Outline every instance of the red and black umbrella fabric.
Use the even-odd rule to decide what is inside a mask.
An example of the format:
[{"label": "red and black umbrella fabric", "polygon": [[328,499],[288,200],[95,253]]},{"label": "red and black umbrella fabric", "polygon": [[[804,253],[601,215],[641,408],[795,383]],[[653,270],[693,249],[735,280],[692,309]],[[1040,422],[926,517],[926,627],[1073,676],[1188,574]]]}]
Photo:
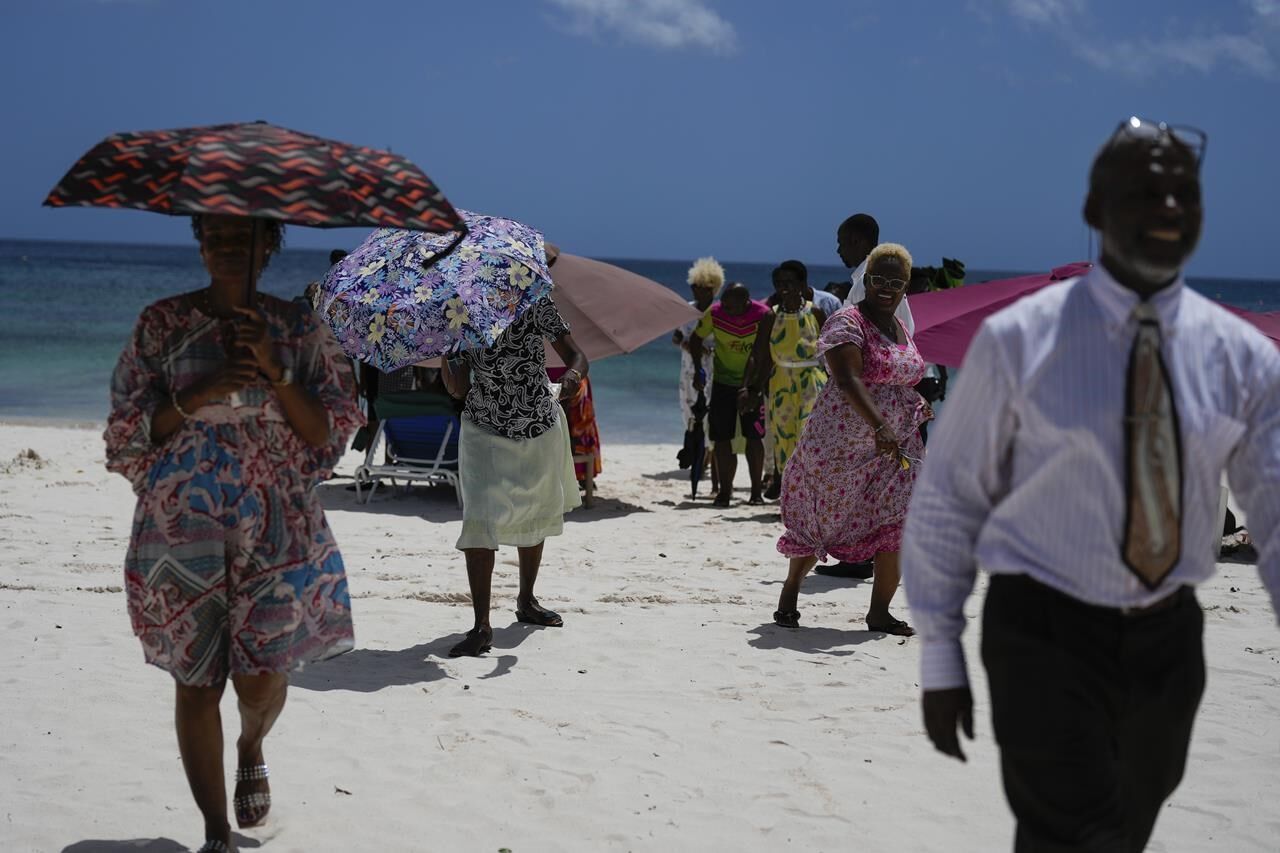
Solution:
[{"label": "red and black umbrella fabric", "polygon": [[348,226],[392,227],[443,233],[463,228],[460,217],[435,184],[415,165],[396,153],[334,141],[261,122],[122,133],[107,137],[83,156],[46,197],[44,204],[51,207],[82,206],[141,209],[176,215],[215,214],[249,216],[320,228]]}]

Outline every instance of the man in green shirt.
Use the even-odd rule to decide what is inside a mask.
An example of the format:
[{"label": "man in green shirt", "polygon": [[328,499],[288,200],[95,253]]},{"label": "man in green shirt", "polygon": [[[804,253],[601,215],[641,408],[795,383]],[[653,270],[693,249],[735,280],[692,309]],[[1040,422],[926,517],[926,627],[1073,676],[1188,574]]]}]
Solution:
[{"label": "man in green shirt", "polygon": [[[765,304],[751,299],[749,291],[743,283],[730,283],[719,300],[706,312],[692,335],[690,352],[695,366],[701,362],[703,338],[713,336],[715,341],[711,396],[708,420],[719,476],[719,491],[714,503],[721,508],[730,506],[736,463],[732,442],[739,425],[746,440],[746,452],[751,485],[750,505],[764,504],[762,493],[764,419],[762,389],[747,374],[747,367],[761,321],[772,312]],[[699,376],[694,379],[695,390],[703,390],[707,378]]]}]

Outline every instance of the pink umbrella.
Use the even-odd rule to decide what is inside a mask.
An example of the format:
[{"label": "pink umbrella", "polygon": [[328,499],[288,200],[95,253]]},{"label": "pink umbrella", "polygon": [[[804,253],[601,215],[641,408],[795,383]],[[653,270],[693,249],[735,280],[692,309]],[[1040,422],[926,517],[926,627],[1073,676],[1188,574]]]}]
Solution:
[{"label": "pink umbrella", "polygon": [[[630,352],[666,333],[698,317],[700,313],[673,291],[649,279],[616,266],[587,258],[561,252],[550,270],[554,286],[551,296],[560,312],[571,328],[574,339],[590,360],[595,361],[613,355]],[[548,347],[549,364],[559,364],[559,357]],[[555,246],[548,246],[550,255],[556,251]]]},{"label": "pink umbrella", "polygon": [[1087,262],[1077,262],[1056,268],[1052,272],[966,286],[910,296],[910,304],[916,327],[914,341],[927,362],[959,368],[970,342],[984,319],[1021,298],[1050,284],[1084,274],[1092,265]]},{"label": "pink umbrella", "polygon": [[[1092,265],[1087,262],[1077,262],[1056,268],[1049,273],[975,284],[948,290],[930,292],[909,297],[916,324],[915,343],[927,362],[959,368],[970,343],[984,319],[1020,299],[1053,283],[1084,274]],[[1280,312],[1258,313],[1224,305],[1223,307],[1255,326],[1280,347]]]}]

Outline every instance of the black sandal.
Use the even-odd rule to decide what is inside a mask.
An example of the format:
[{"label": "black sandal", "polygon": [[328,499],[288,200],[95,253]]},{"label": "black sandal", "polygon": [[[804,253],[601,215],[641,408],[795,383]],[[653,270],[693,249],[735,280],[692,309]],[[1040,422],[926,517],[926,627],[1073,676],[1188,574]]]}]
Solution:
[{"label": "black sandal", "polygon": [[491,650],[492,646],[492,629],[473,628],[466,634],[464,639],[454,646],[449,652],[449,657],[480,656]]},{"label": "black sandal", "polygon": [[867,628],[871,631],[880,632],[892,635],[907,637],[914,636],[916,632],[905,620],[893,619],[891,621],[882,625],[876,625],[867,620]]},{"label": "black sandal", "polygon": [[541,606],[534,602],[528,610],[517,607],[515,614],[519,622],[532,624],[547,627],[563,627],[563,620],[560,615]]},{"label": "black sandal", "polygon": [[798,610],[783,611],[779,610],[774,612],[773,617],[775,624],[782,627],[795,629],[799,627],[799,621],[800,615]]}]

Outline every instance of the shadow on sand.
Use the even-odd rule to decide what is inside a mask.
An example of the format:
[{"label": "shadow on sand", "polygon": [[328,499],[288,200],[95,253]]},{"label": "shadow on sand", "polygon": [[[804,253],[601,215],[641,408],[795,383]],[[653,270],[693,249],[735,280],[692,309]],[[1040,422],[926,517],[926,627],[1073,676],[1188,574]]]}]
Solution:
[{"label": "shadow on sand", "polygon": [[746,632],[754,636],[747,641],[750,646],[760,649],[785,649],[802,653],[816,653],[834,656],[848,656],[856,653],[852,647],[884,636],[883,632],[815,627],[802,627],[798,629],[783,628],[772,623],[767,623]]},{"label": "shadow on sand", "polygon": [[[390,687],[423,684],[454,677],[447,672],[441,662],[448,657],[448,651],[465,637],[465,633],[455,633],[402,650],[358,649],[330,660],[312,664],[291,676],[291,687],[321,692],[335,690],[371,693]],[[493,651],[481,658],[496,662],[493,670],[477,677],[484,679],[500,677],[513,670],[518,660],[516,655],[500,653],[520,646],[533,632],[544,629],[524,622],[494,629]]]},{"label": "shadow on sand", "polygon": [[[357,512],[420,518],[431,523],[459,521],[463,515],[457,504],[453,488],[445,486],[412,486],[406,489],[402,486],[380,486],[370,503],[365,503],[363,499],[357,500],[355,492],[347,490],[350,480],[331,480],[316,486],[315,493],[326,511]],[[368,495],[367,488],[363,494]]]},{"label": "shadow on sand", "polygon": [[[186,853],[193,848],[167,838],[116,840],[86,840],[74,843],[64,848],[61,853]],[[261,842],[238,833],[232,833],[238,850],[246,850],[261,847]]]}]

